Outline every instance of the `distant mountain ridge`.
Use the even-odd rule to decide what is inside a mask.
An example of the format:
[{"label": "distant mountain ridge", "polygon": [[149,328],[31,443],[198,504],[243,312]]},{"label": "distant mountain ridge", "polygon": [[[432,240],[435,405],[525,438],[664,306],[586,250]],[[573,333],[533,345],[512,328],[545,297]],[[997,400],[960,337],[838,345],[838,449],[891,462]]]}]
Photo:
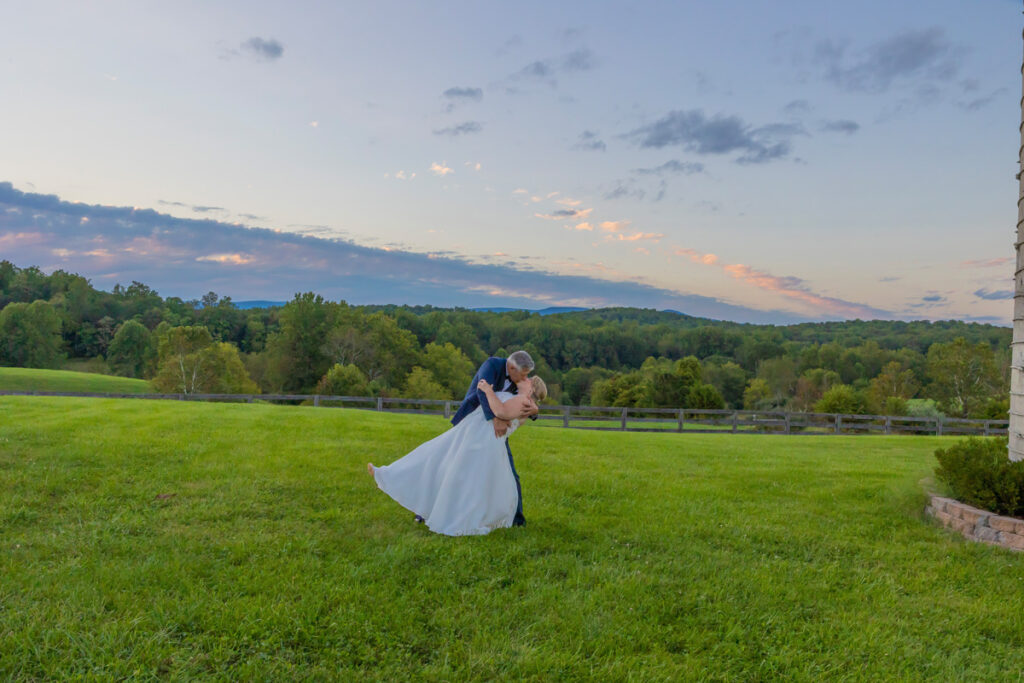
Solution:
[{"label": "distant mountain ridge", "polygon": [[530,309],[510,307],[481,307],[469,309],[475,312],[488,312],[501,313],[523,311],[530,313],[536,313],[540,315],[545,315],[585,311],[590,309],[579,307],[549,307],[542,309]]}]

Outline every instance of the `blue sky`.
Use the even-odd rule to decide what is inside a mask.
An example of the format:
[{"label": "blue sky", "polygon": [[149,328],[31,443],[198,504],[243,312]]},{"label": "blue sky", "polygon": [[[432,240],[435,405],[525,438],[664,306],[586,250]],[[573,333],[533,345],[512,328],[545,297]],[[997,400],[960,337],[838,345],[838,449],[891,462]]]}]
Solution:
[{"label": "blue sky", "polygon": [[1008,324],[1011,307],[1021,60],[1021,5],[1010,0],[911,2],[725,2],[153,3],[30,3],[0,28],[0,150],[0,256],[19,264],[79,271],[103,289],[138,278],[166,295],[193,298],[209,290],[236,298],[281,300],[306,289],[353,302],[480,306],[625,305],[670,308],[708,317],[761,322],[855,318],[955,318]]}]

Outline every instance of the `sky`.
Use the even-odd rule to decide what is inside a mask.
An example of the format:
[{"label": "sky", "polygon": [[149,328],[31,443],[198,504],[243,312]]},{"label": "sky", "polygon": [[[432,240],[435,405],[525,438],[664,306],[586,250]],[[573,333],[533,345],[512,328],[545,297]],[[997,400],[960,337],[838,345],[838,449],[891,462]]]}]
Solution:
[{"label": "sky", "polygon": [[210,291],[240,300],[287,300],[303,290],[350,302],[479,307],[638,306],[744,322],[775,323],[848,319],[952,319],[1009,325],[1012,315],[1022,54],[1022,4],[1014,0],[825,1],[535,2],[51,2],[42,0],[10,7],[0,32],[0,260],[80,273],[102,290],[140,280],[164,295],[195,299]]}]

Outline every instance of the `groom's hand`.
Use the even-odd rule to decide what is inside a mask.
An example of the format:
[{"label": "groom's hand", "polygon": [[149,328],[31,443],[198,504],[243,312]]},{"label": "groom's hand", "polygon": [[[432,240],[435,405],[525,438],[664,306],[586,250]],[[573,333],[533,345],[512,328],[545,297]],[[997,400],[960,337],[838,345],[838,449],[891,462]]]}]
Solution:
[{"label": "groom's hand", "polygon": [[496,438],[504,437],[510,425],[510,422],[497,417],[492,420],[492,424]]}]

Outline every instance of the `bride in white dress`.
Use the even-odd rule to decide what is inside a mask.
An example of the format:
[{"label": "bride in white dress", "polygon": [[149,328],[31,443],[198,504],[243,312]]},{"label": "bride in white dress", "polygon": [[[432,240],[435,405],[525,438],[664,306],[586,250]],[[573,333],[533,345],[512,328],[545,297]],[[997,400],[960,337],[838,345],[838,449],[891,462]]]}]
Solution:
[{"label": "bride in white dress", "polygon": [[483,379],[478,386],[487,395],[489,407],[496,417],[512,421],[504,437],[496,437],[492,424],[479,406],[458,424],[389,465],[376,467],[368,463],[368,470],[380,488],[397,502],[423,519],[428,528],[437,533],[454,536],[487,534],[492,530],[511,526],[517,508],[518,494],[504,441],[521,425],[517,417],[524,407],[547,396],[546,387],[540,377],[530,377],[517,384],[518,394],[497,392]]}]

